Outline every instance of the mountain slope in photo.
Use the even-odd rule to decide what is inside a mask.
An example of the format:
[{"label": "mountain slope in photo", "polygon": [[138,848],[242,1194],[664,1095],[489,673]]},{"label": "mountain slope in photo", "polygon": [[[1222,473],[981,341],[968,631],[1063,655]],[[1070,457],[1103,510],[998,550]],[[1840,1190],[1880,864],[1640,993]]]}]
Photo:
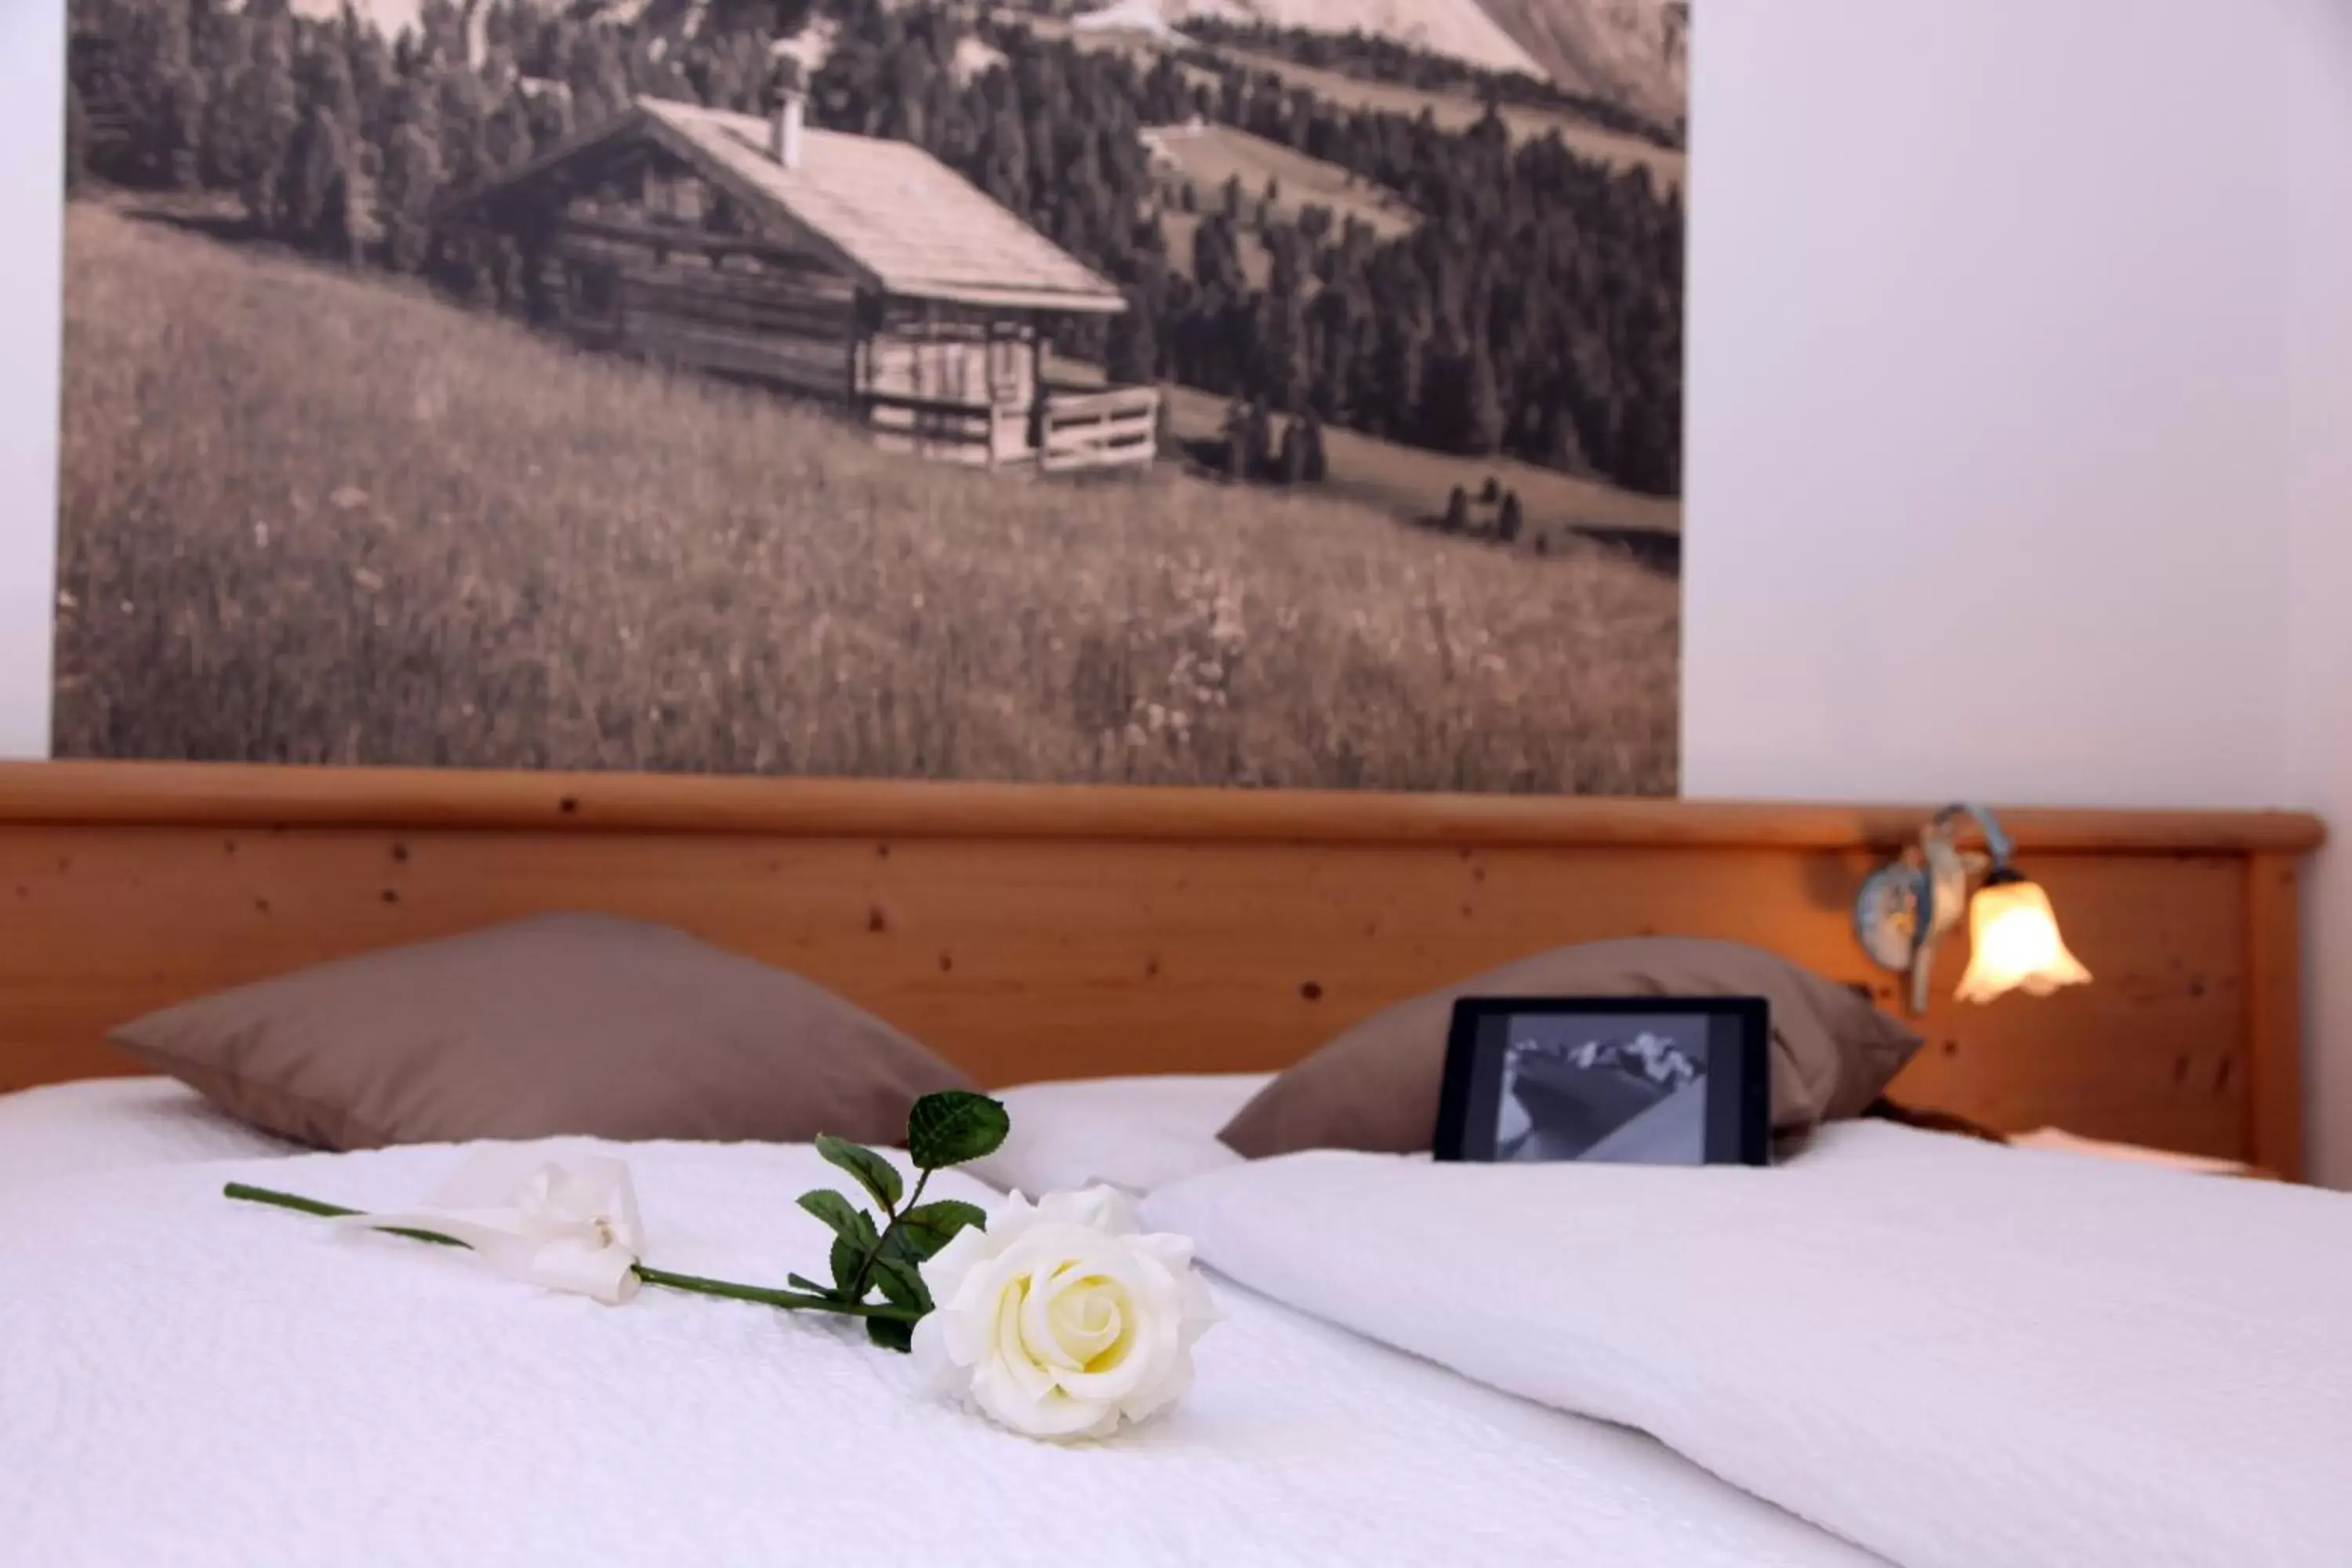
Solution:
[{"label": "mountain slope in photo", "polygon": [[575,350],[408,283],[199,236],[93,201],[68,210],[55,751],[60,755],[1302,786],[1658,793],[1674,787],[1678,587],[1615,552],[1590,547],[1541,561],[1384,523],[1355,504],[1162,473],[1110,486],[974,473],[887,454],[844,419],[756,392]]},{"label": "mountain slope in photo", "polygon": [[[1334,34],[1362,32],[1493,70],[1542,76],[1547,68],[1480,0],[1210,0],[1206,14],[1223,19],[1247,20],[1263,25]],[[1165,4],[1190,7],[1199,0],[1165,0]],[[1236,18],[1220,16],[1231,12],[1241,13]]]},{"label": "mountain slope in photo", "polygon": [[1357,33],[1490,71],[1523,75],[1624,110],[1658,126],[1679,127],[1686,117],[1689,0],[1112,0],[1079,13],[1101,26],[1165,36],[1194,23],[1250,25],[1342,37]]},{"label": "mountain slope in photo", "polygon": [[[1075,5],[1048,4],[1014,9],[1066,10],[1108,27],[1161,34],[1196,20],[1258,25],[1340,36],[1359,32],[1493,71],[1522,73],[1622,107],[1662,124],[1680,123],[1685,100],[1689,0],[1086,0]],[[536,8],[551,16],[567,15],[690,38],[714,10],[710,0],[537,0]],[[406,29],[425,31],[440,0],[287,0],[293,15],[320,21],[336,21],[347,13],[392,38]],[[447,9],[481,15],[490,4],[447,0]]]},{"label": "mountain slope in photo", "polygon": [[1564,89],[1611,101],[1662,124],[1677,125],[1686,118],[1689,0],[1477,0],[1487,16],[1533,62],[1534,71]]}]

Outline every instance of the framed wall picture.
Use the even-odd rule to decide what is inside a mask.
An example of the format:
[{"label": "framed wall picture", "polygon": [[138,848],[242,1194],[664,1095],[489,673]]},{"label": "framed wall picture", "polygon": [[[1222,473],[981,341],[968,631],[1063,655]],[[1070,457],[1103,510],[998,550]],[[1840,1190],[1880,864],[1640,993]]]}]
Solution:
[{"label": "framed wall picture", "polygon": [[694,5],[493,0],[70,0],[64,386],[54,739],[56,755],[1056,782],[1648,795],[1676,787],[1687,5],[1679,0],[1462,0],[1406,26],[1381,5],[1210,6],[1181,0],[823,0]]}]

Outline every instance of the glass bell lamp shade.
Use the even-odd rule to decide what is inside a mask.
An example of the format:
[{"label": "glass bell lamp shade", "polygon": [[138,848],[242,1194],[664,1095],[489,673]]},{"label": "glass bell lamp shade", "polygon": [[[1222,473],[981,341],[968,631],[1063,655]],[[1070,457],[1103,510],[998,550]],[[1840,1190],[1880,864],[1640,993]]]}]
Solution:
[{"label": "glass bell lamp shade", "polygon": [[2032,995],[2044,997],[2062,986],[2087,983],[2091,973],[2064,946],[2048,897],[2035,883],[2012,875],[1988,880],[1969,902],[1970,962],[1955,994],[1962,1002],[1986,1004],[2014,988]]}]

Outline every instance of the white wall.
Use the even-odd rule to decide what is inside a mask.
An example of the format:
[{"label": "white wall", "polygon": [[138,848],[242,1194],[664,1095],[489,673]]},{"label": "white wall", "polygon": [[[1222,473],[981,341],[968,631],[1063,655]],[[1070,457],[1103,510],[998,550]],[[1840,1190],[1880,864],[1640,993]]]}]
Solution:
[{"label": "white wall", "polygon": [[2313,806],[2348,839],[2315,871],[2307,936],[2312,1164],[2322,1180],[2352,1187],[2352,964],[2330,962],[2352,944],[2352,0],[1984,0],[1928,7],[1853,0],[1704,0],[1695,38],[1689,499],[1684,734],[1689,795]]},{"label": "white wall", "polygon": [[2310,1121],[2316,1175],[2332,1185],[2352,1187],[2352,2],[2314,0],[2318,14],[2303,47],[2294,52],[2286,100],[2291,119],[2290,178],[2289,371],[2292,390],[2289,560],[2288,798],[2327,815],[2344,842],[2324,854],[2308,890],[2307,1023],[2320,1047],[2309,1061]]},{"label": "white wall", "polygon": [[1703,0],[1695,26],[1684,779],[1689,795],[1925,799],[1972,795],[2064,804],[2267,805],[2280,791],[2285,471],[2284,27],[2263,0],[1976,0],[1931,5],[1862,0]]},{"label": "white wall", "polygon": [[57,475],[58,322],[64,36],[62,0],[6,0],[0,4],[0,298],[8,303],[0,312],[0,757],[39,757],[47,754]]}]

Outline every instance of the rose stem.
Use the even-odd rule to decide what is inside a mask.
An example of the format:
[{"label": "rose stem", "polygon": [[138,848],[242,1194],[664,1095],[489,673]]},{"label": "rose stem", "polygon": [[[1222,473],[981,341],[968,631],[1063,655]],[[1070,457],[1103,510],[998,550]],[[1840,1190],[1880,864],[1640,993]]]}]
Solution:
[{"label": "rose stem", "polygon": [[[881,1318],[912,1322],[921,1315],[894,1306],[853,1304],[800,1293],[776,1290],[666,1271],[635,1263],[633,1272],[645,1283],[696,1293],[754,1302],[789,1310],[815,1310],[864,1318]],[[323,1217],[363,1217],[362,1212],[293,1194],[232,1182],[223,1191],[231,1199],[270,1205]],[[389,1233],[433,1244],[466,1247],[468,1244],[439,1233],[400,1227],[383,1227]]]}]

